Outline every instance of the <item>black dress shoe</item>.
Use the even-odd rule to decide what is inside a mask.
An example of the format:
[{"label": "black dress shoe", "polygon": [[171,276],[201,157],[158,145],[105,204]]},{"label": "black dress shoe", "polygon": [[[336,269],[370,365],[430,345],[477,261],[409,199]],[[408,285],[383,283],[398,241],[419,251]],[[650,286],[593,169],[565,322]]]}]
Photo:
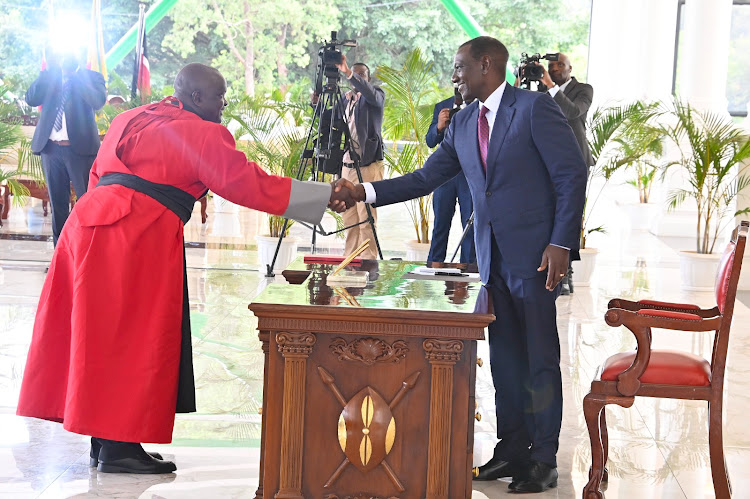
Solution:
[{"label": "black dress shoe", "polygon": [[536,461],[531,461],[529,467],[516,478],[515,475],[513,481],[509,486],[510,492],[521,493],[531,493],[542,492],[548,489],[557,487],[558,477],[557,469],[546,464]]},{"label": "black dress shoe", "polygon": [[511,477],[515,476],[519,473],[526,469],[526,462],[522,460],[507,461],[500,458],[493,457],[492,459],[478,469],[478,474],[472,479],[479,481],[489,481],[496,480],[500,478]]},{"label": "black dress shoe", "polygon": [[[99,457],[101,446],[99,442],[95,437],[91,437],[90,462],[90,467],[97,467],[98,465]],[[154,458],[159,460],[163,460],[162,454],[155,452],[148,452],[149,455]]]},{"label": "black dress shoe", "polygon": [[99,462],[97,468],[99,472],[110,473],[158,474],[175,472],[176,467],[173,462],[156,459],[149,454],[137,443],[121,442],[103,439],[97,439],[101,444],[99,456]]}]

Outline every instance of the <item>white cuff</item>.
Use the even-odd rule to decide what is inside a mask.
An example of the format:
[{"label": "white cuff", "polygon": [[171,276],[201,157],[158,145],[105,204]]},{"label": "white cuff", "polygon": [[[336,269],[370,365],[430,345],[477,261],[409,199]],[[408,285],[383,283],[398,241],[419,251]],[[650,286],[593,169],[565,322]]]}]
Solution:
[{"label": "white cuff", "polygon": [[552,243],[550,243],[550,245],[562,248],[567,250],[570,251],[570,248],[563,246]]},{"label": "white cuff", "polygon": [[556,94],[556,93],[560,91],[560,87],[557,85],[556,85],[549,89],[548,88],[548,93],[554,98]]},{"label": "white cuff", "polygon": [[371,204],[376,202],[376,192],[374,188],[370,182],[366,182],[362,184],[365,190],[366,197],[364,202]]}]

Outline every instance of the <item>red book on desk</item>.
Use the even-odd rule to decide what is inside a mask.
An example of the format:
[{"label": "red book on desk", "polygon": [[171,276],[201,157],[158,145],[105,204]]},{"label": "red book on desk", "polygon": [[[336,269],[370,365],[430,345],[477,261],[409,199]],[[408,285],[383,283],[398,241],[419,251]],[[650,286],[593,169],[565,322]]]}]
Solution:
[{"label": "red book on desk", "polygon": [[[329,255],[304,255],[304,263],[315,263],[337,265],[343,262],[346,257],[345,256]],[[354,258],[348,265],[356,266],[361,265],[362,259],[360,258]]]}]

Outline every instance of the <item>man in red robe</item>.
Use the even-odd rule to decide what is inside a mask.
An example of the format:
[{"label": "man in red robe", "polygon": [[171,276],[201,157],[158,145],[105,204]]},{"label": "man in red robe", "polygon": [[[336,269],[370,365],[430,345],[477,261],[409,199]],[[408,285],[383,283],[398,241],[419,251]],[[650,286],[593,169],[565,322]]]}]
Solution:
[{"label": "man in red robe", "polygon": [[195,201],[209,189],[224,198],[247,207],[316,224],[320,221],[327,205],[340,212],[352,204],[346,192],[335,192],[331,185],[269,175],[237,149],[231,133],[220,123],[227,83],[217,70],[195,63],[182,69],[175,80],[175,96],[120,114],[112,123],[91,171],[88,193],[77,203],[62,232],[42,290],[16,414],[61,422],[67,431],[92,436],[91,462],[102,472],[167,473],[175,470],[174,464],[145,453],[139,443],[171,443],[175,412],[195,412],[183,231]]}]

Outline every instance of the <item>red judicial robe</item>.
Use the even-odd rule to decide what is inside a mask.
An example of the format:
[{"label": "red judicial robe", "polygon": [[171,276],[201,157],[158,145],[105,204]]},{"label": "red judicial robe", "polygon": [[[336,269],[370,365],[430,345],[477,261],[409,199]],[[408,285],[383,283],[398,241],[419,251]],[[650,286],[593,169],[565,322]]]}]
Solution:
[{"label": "red judicial robe", "polygon": [[206,121],[168,101],[142,107],[120,114],[112,123],[91,172],[89,190],[75,206],[60,236],[41,295],[16,414],[61,422],[67,431],[120,441],[171,443],[177,393],[183,298],[183,224],[176,214],[149,196],[119,185],[95,186],[102,175],[115,172],[133,174],[155,183],[169,184],[198,197],[208,189],[233,202],[273,214],[283,214],[289,202],[291,185],[290,178],[270,176],[236,149],[232,134],[222,125]]}]

